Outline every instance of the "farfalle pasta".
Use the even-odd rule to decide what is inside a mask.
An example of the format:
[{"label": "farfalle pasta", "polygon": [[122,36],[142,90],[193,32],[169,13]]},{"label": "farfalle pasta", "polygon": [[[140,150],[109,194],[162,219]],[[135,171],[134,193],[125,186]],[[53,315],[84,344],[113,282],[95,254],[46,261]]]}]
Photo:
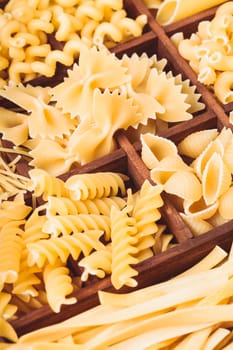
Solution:
[{"label": "farfalle pasta", "polygon": [[[200,96],[188,80],[182,81],[181,76],[175,76],[171,73],[165,73],[166,59],[158,60],[156,55],[148,56],[145,52],[140,55],[135,53],[131,56],[124,55],[120,59],[106,49],[88,48],[81,47],[78,63],[74,64],[62,82],[50,88],[34,87],[28,84],[26,86],[13,84],[0,90],[0,95],[23,108],[27,113],[18,113],[11,111],[11,125],[8,121],[9,112],[2,108],[4,133],[3,137],[17,145],[18,153],[22,152],[21,146],[31,159],[29,163],[32,167],[44,169],[53,175],[57,176],[69,171],[73,165],[83,164],[106,155],[117,148],[114,138],[115,133],[120,129],[125,129],[130,138],[138,139],[140,134],[150,130],[157,132],[160,128],[168,127],[168,124],[191,119],[192,113],[200,111],[205,107],[203,103],[199,102]],[[17,136],[20,130],[24,131],[22,137]],[[48,150],[45,155],[43,148]],[[175,98],[177,103],[172,103]],[[82,146],[85,141],[85,147]]]}]

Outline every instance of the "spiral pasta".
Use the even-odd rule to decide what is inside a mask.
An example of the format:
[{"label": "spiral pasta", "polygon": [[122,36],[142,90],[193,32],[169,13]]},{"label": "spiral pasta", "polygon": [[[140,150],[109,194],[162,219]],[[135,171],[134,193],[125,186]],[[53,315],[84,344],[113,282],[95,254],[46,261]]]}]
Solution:
[{"label": "spiral pasta", "polygon": [[104,278],[106,274],[110,274],[111,273],[112,253],[111,244],[108,244],[105,249],[99,250],[93,252],[89,255],[83,258],[79,261],[78,265],[84,269],[81,275],[81,280],[86,282],[90,274],[98,277],[99,278]]},{"label": "spiral pasta", "polygon": [[0,263],[0,285],[6,283],[12,283],[16,281],[18,277],[18,271],[19,273],[21,255],[23,246],[23,242],[22,237],[23,231],[19,226],[24,224],[24,220],[18,220],[20,221],[15,220],[7,223],[3,226],[0,232],[0,244],[1,248]]},{"label": "spiral pasta", "polygon": [[137,230],[136,225],[136,221],[134,218],[129,216],[130,212],[133,209],[130,207],[126,207],[121,210],[114,207],[113,206],[110,214],[111,222],[111,230],[112,252],[112,266],[111,281],[113,285],[116,289],[120,289],[124,285],[134,287],[137,285],[137,281],[133,278],[139,273],[130,265],[137,264],[139,260],[134,256],[137,254],[138,250],[136,246],[138,240],[136,236]]},{"label": "spiral pasta", "polygon": [[125,182],[123,182],[129,178],[126,175],[118,173],[108,172],[99,172],[92,174],[91,173],[85,174],[79,174],[71,176],[65,183],[65,187],[69,192],[72,199],[78,200],[82,200],[98,198],[106,196],[112,196],[116,195],[120,192],[123,197],[126,192]]},{"label": "spiral pasta", "polygon": [[69,305],[73,304],[77,301],[75,297],[66,297],[73,292],[72,280],[69,274],[69,269],[62,264],[61,262],[57,261],[56,264],[52,265],[47,264],[43,271],[43,279],[45,286],[46,293],[48,301],[48,303],[53,311],[56,313],[59,313],[62,305]]},{"label": "spiral pasta", "polygon": [[88,230],[102,230],[105,234],[107,239],[110,235],[110,220],[108,216],[95,214],[80,214],[76,215],[59,215],[51,217],[45,222],[42,229],[44,233],[48,233],[53,236],[57,237],[62,234],[63,236],[72,234],[73,233],[84,232]]},{"label": "spiral pasta", "polygon": [[37,168],[29,170],[29,175],[31,180],[31,184],[29,186],[29,190],[33,191],[36,197],[42,196],[44,200],[47,200],[48,196],[51,195],[55,195],[59,196],[66,195],[67,191],[64,186],[64,182],[58,178],[49,174],[49,173],[42,169],[35,169]]},{"label": "spiral pasta", "polygon": [[104,246],[99,240],[103,233],[102,231],[98,230],[90,230],[83,233],[75,233],[72,235],[68,235],[60,237],[52,237],[49,239],[44,239],[27,245],[28,251],[28,265],[31,266],[35,264],[39,267],[43,267],[46,262],[52,265],[56,262],[58,256],[62,262],[65,263],[70,255],[76,261],[82,252],[85,256],[89,254],[93,249],[97,250],[103,248]]},{"label": "spiral pasta", "polygon": [[122,197],[116,196],[107,197],[82,200],[72,200],[67,197],[61,197],[49,196],[47,205],[46,210],[46,216],[49,217],[56,215],[64,215],[87,214],[94,214],[99,215],[101,214],[106,216],[110,214],[111,207],[116,206],[121,209],[125,206],[126,202]]}]

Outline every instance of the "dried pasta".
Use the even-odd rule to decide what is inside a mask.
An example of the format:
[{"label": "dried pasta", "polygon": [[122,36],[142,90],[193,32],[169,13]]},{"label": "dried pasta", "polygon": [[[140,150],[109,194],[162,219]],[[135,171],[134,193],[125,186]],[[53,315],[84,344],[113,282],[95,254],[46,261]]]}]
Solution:
[{"label": "dried pasta", "polygon": [[194,349],[205,344],[221,347],[231,348],[232,340],[229,322],[232,318],[232,307],[230,301],[232,294],[232,260],[229,254],[217,247],[198,263],[176,277],[164,282],[129,293],[120,294],[100,291],[99,295],[100,305],[57,324],[36,330],[20,337],[15,345],[7,345],[7,349],[12,347],[37,349],[45,345],[60,349],[63,343],[65,349],[69,349],[74,345],[77,349],[87,348],[91,349],[108,347],[112,349],[118,349],[135,348],[139,349],[168,347],[172,349],[179,349],[187,346]]},{"label": "dried pasta", "polygon": [[[164,139],[164,144],[168,146],[168,151],[172,151],[173,155],[167,157],[166,152],[161,154],[158,159],[155,158],[158,146],[163,143],[162,140],[158,144],[157,136],[152,134],[142,135],[141,139],[142,147],[141,151],[142,159],[150,171],[151,178],[154,182],[163,186],[163,190],[169,194],[173,195],[172,200],[186,224],[189,226],[194,235],[199,235],[212,229],[217,226],[221,225],[232,218],[231,204],[229,205],[231,198],[232,176],[233,172],[232,163],[232,147],[233,137],[231,129],[224,127],[220,131],[214,128],[193,132],[182,139],[177,145]],[[179,155],[185,155],[191,159],[187,164]]]},{"label": "dried pasta", "polygon": [[222,104],[226,104],[232,101],[231,83],[232,79],[232,50],[231,35],[232,31],[231,27],[232,19],[232,13],[224,10],[230,6],[231,2],[223,3],[223,1],[219,1],[219,6],[213,18],[210,20],[201,21],[196,32],[188,38],[183,38],[178,44],[179,53],[187,60],[197,75],[197,79],[211,90],[217,98]]},{"label": "dried pasta", "polygon": [[120,192],[123,197],[126,193],[125,181],[129,178],[125,175],[120,173],[106,172],[98,172],[91,174],[79,174],[71,176],[65,183],[65,188],[70,192],[70,197],[76,200],[82,200],[113,196],[119,194]]},{"label": "dried pasta", "polygon": [[91,214],[104,215],[109,216],[110,212],[112,206],[115,206],[121,209],[126,205],[126,200],[118,196],[114,196],[99,198],[90,199],[82,200],[72,200],[66,197],[62,197],[48,196],[48,204],[46,210],[46,216],[49,217],[54,215],[58,215]]},{"label": "dried pasta", "polygon": [[131,265],[138,263],[139,260],[134,256],[138,251],[136,244],[138,240],[136,234],[137,232],[136,221],[133,217],[129,217],[127,213],[130,213],[131,207],[126,207],[121,210],[114,207],[112,207],[110,218],[111,218],[111,230],[112,252],[112,263],[111,267],[112,271],[111,276],[111,281],[114,287],[118,289],[125,285],[133,287],[137,286],[137,282],[134,277],[138,275],[138,273]]},{"label": "dried pasta", "polygon": [[45,171],[42,169],[31,169],[29,172],[29,177],[30,175],[31,182],[29,185],[29,190],[33,191],[36,197],[37,196],[38,197],[42,195],[45,200],[47,199],[49,195],[56,195],[61,196],[67,194],[67,192],[64,185],[64,182],[58,178],[49,174]]},{"label": "dried pasta", "polygon": [[[165,59],[158,60],[155,54],[150,57],[145,53],[130,56],[124,55],[120,59],[105,48],[87,47],[75,36],[64,45],[64,50],[71,50],[68,56],[79,50],[79,59],[68,72],[63,81],[50,88],[34,87],[29,84],[25,86],[12,84],[0,89],[0,95],[25,109],[26,114],[11,112],[12,124],[9,124],[9,111],[1,110],[5,114],[3,126],[4,130],[4,138],[14,142],[18,146],[23,146],[24,153],[30,157],[29,166],[44,169],[53,175],[58,176],[70,170],[73,165],[84,164],[108,154],[118,147],[113,136],[118,129],[125,129],[127,133],[138,139],[140,134],[151,128],[156,131],[163,127],[168,127],[168,122],[178,122],[192,118],[192,112],[202,110],[205,106],[199,101],[200,96],[187,81],[182,81],[181,76],[173,76],[171,72],[166,74],[164,70],[167,63]],[[31,49],[27,48],[35,64],[34,56],[38,50],[45,52],[36,45]],[[173,99],[177,99],[177,105],[172,103]],[[22,136],[18,136],[20,130],[23,131]],[[43,149],[47,149],[49,151],[44,154]],[[40,59],[38,64],[45,64]],[[81,146],[85,140],[85,148]],[[52,50],[50,54],[56,54]],[[45,51],[49,48],[45,46]]]},{"label": "dried pasta", "polygon": [[[1,229],[0,234],[0,239],[2,252],[0,260],[0,284],[9,283],[14,283],[17,279],[20,265],[20,261],[23,245],[22,239],[22,235],[23,231],[20,227],[24,222],[23,220],[18,221],[17,220],[6,223]],[[10,248],[9,246],[9,242],[11,242]]]},{"label": "dried pasta", "polygon": [[52,237],[48,239],[42,239],[36,242],[29,243],[27,244],[28,252],[28,265],[32,267],[35,263],[38,267],[42,268],[45,264],[47,262],[52,265],[56,264],[57,257],[65,264],[70,254],[74,260],[77,260],[82,251],[86,257],[93,249],[100,249],[104,246],[99,240],[103,232],[99,230],[87,230],[83,233],[78,232],[71,235],[67,235],[60,237]]},{"label": "dried pasta", "polygon": [[71,215],[61,215],[50,217],[44,224],[42,229],[44,233],[49,233],[51,236],[56,237],[63,235],[63,236],[73,234],[73,233],[84,232],[87,230],[102,230],[107,238],[110,236],[110,223],[109,216],[102,215],[96,214],[85,214]]},{"label": "dried pasta", "polygon": [[[134,19],[128,17],[121,0],[117,5],[113,3],[104,3],[92,1],[85,1],[81,3],[73,1],[71,5],[63,1],[56,1],[52,2],[46,1],[42,4],[34,2],[21,1],[17,3],[12,0],[10,0],[1,11],[0,22],[1,29],[0,41],[3,48],[1,58],[1,67],[7,77],[3,81],[4,86],[10,81],[17,83],[25,82],[34,78],[40,75],[51,77],[55,74],[58,62],[66,66],[71,66],[79,55],[81,47],[90,47],[98,43],[111,47],[122,41],[141,35],[147,22],[147,15],[139,15]],[[49,43],[49,37],[50,33],[54,35],[56,39],[64,44],[63,48],[55,50]],[[121,21],[114,22],[114,18],[120,11],[121,15]],[[31,60],[32,56],[27,53],[34,50],[34,60]],[[43,45],[47,45],[47,55],[43,49]],[[41,48],[42,51],[36,53],[36,48]],[[83,28],[92,26],[91,31]],[[93,20],[96,26],[93,28]]]},{"label": "dried pasta", "polygon": [[214,0],[196,1],[195,3],[189,4],[187,7],[187,2],[180,0],[165,0],[159,7],[158,12],[156,15],[156,20],[162,25],[166,25],[174,22],[197,13],[214,6],[219,5],[225,1],[223,0]]},{"label": "dried pasta", "polygon": [[47,294],[48,303],[54,312],[56,313],[60,312],[62,305],[69,305],[73,304],[77,301],[75,297],[68,297],[73,291],[72,280],[69,274],[69,269],[59,262],[58,262],[53,265],[46,265],[43,271],[43,278],[45,285],[46,294]]}]

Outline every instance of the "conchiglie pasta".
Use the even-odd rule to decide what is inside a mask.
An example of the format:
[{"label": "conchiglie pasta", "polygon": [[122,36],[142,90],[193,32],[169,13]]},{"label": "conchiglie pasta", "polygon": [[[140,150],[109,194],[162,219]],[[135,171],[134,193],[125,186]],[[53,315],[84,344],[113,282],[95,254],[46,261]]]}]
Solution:
[{"label": "conchiglie pasta", "polygon": [[199,200],[194,202],[190,200],[184,200],[183,203],[184,213],[187,215],[206,220],[213,216],[216,212],[218,210],[219,202],[217,201],[210,205],[206,205],[205,201],[204,200],[202,196]]},{"label": "conchiglie pasta", "polygon": [[202,182],[203,197],[207,205],[213,204],[223,193],[227,191],[230,186],[231,182],[231,174],[229,170],[223,162],[221,156],[217,153],[213,153],[213,154],[208,161],[203,171]]},{"label": "conchiglie pasta", "polygon": [[177,154],[177,149],[175,144],[171,141],[165,138],[149,133],[145,134],[142,134],[140,138],[142,146],[141,156],[143,161],[149,169],[151,169],[157,166],[160,161],[164,158],[168,156],[176,156]]},{"label": "conchiglie pasta", "polygon": [[220,140],[218,139],[214,139],[216,140],[211,141],[199,156],[193,161],[191,165],[194,169],[199,178],[202,179],[204,169],[208,161],[214,153],[219,154],[221,158],[224,154],[224,147]]},{"label": "conchiglie pasta", "polygon": [[203,152],[210,142],[214,140],[218,135],[219,134],[217,129],[210,129],[206,130],[203,130],[195,132],[192,133],[183,139],[177,146],[179,153],[190,157],[192,158],[196,158]]},{"label": "conchiglie pasta", "polygon": [[201,184],[197,177],[194,173],[187,171],[178,171],[171,175],[171,176],[168,180],[164,185],[164,191],[168,193],[173,194],[184,199],[195,201],[197,201],[201,198],[202,194],[202,189]]},{"label": "conchiglie pasta", "polygon": [[189,216],[182,213],[180,213],[181,216],[184,221],[189,227],[194,235],[197,236],[202,234],[214,228],[213,227],[209,222],[208,222],[200,218],[194,217],[191,215]]},{"label": "conchiglie pasta", "polygon": [[220,214],[224,219],[228,220],[232,220],[233,218],[233,186],[230,186],[228,190],[219,198],[219,207],[218,209]]},{"label": "conchiglie pasta", "polygon": [[151,175],[152,180],[158,184],[162,185],[166,183],[171,176],[173,174],[179,171],[182,171],[193,172],[193,169],[186,164],[179,155],[175,155],[177,156],[168,156],[164,158],[159,162],[157,166],[152,169],[150,173]]}]

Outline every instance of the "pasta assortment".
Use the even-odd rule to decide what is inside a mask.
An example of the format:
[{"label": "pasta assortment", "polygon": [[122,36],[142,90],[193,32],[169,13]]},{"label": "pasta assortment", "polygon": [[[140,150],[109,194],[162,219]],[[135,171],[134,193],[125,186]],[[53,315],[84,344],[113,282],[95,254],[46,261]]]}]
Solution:
[{"label": "pasta assortment", "polygon": [[[230,349],[232,345],[232,247],[228,251],[233,217],[232,203],[233,145],[232,131],[223,115],[227,111],[230,123],[233,116],[228,105],[232,98],[231,84],[232,62],[232,2],[214,0],[198,2],[187,7],[181,0],[143,1],[159,22],[153,24],[153,18],[139,0],[135,2],[116,0],[10,0],[0,11],[0,97],[7,101],[1,107],[0,129],[2,142],[0,164],[0,349],[133,349]],[[214,19],[199,22],[198,31],[188,38],[185,32],[174,33],[173,26],[160,30],[159,16],[165,8],[166,20],[171,23],[214,5],[219,5]],[[177,74],[176,63],[180,53],[187,59],[201,82],[207,85],[220,102],[211,99],[207,92],[203,103],[198,87],[192,85],[193,77],[184,70]],[[100,306],[60,323],[61,319],[97,303],[97,292]],[[201,258],[216,242],[220,244],[198,263],[184,272],[184,268]],[[148,288],[138,289],[154,280],[164,280],[163,271],[170,280]],[[42,77],[53,78],[49,87],[45,78],[40,87],[33,78]],[[178,47],[179,54],[165,42],[169,39]],[[40,329],[40,320],[53,326]],[[191,32],[190,18],[184,28]],[[60,66],[63,79],[58,79]],[[28,327],[38,331],[28,333]],[[141,40],[129,40],[141,36]],[[109,289],[117,293],[105,292]]]},{"label": "pasta assortment", "polygon": [[87,311],[51,326],[41,328],[20,337],[15,345],[7,344],[3,345],[3,349],[42,349],[42,346],[57,349],[95,349],[99,348],[120,349],[130,349],[134,348],[141,349],[160,348],[181,349],[186,347],[199,349],[216,347],[227,350],[232,348],[232,332],[231,328],[232,312],[232,305],[230,300],[232,296],[232,256],[216,245],[201,261],[177,276],[165,282],[155,284],[137,291],[121,294],[99,291],[100,305]]},{"label": "pasta assortment", "polygon": [[[1,109],[4,116],[0,124],[4,131],[3,138],[12,142],[18,147],[23,149],[31,159],[29,163],[32,167],[39,168],[57,176],[69,171],[72,166],[79,164],[85,164],[110,153],[117,148],[114,138],[115,133],[120,129],[128,130],[133,128],[135,135],[141,133],[144,127],[153,128],[159,131],[160,127],[159,121],[166,125],[192,119],[193,113],[203,110],[204,104],[199,101],[200,97],[188,80],[183,81],[180,75],[175,76],[171,73],[164,73],[166,63],[165,59],[158,60],[156,55],[149,57],[145,52],[140,55],[134,53],[131,57],[125,54],[122,58],[118,58],[106,49],[86,48],[81,50],[78,64],[73,65],[64,81],[50,88],[37,87],[12,84],[0,90],[0,95],[21,107],[27,112],[18,113]],[[49,151],[44,154],[44,147]],[[22,131],[21,138],[17,135]],[[173,103],[174,98],[178,103]],[[82,146],[85,141],[85,147]]]}]

